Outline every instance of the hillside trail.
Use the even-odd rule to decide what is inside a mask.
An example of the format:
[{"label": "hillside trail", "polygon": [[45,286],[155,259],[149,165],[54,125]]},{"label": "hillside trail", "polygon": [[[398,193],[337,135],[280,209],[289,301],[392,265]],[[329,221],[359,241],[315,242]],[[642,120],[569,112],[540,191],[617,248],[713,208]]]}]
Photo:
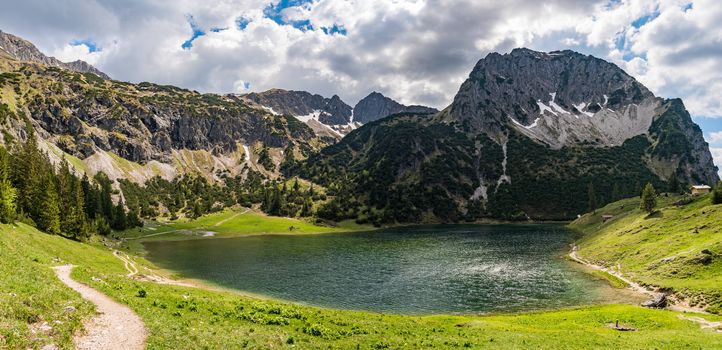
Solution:
[{"label": "hillside trail", "polygon": [[197,285],[174,280],[154,274],[151,270],[146,267],[143,267],[147,270],[147,274],[142,274],[130,256],[117,250],[113,251],[113,255],[124,263],[124,267],[129,272],[125,276],[136,280],[153,282],[159,284],[163,284],[197,288]]},{"label": "hillside trail", "polygon": [[[627,278],[617,271],[594,264],[578,256],[577,252],[578,246],[573,246],[571,251],[568,256],[574,261],[594,270],[597,270],[605,272],[627,283],[630,289],[636,292],[653,298],[658,296],[660,293],[650,290],[639,284]],[[681,312],[688,313],[706,314],[707,312],[701,309],[689,306],[687,302],[675,297],[670,298],[676,303],[667,307],[668,309]],[[712,322],[698,316],[693,316],[687,317],[680,314],[679,318],[700,324],[701,328],[709,328],[714,329],[718,332],[722,332],[722,322]]]},{"label": "hillside trail", "polygon": [[139,350],[144,349],[147,336],[147,331],[140,317],[135,314],[130,308],[115,301],[104,294],[86,285],[73,280],[70,275],[74,265],[62,265],[53,268],[61,281],[69,287],[77,292],[85,299],[96,305],[97,315],[85,323],[85,333],[74,336],[73,341],[76,348],[83,350],[87,349],[100,350]]},{"label": "hillside trail", "polygon": [[[170,234],[170,233],[174,233],[184,231],[189,231],[189,229],[174,229],[176,230],[171,230],[163,232],[150,234],[136,237],[131,237],[121,238],[125,241],[136,240],[152,237]],[[235,214],[214,224],[213,227],[217,227],[239,216],[247,213],[252,211],[252,209],[248,208],[245,211]],[[200,227],[195,229],[201,229]]]},{"label": "hillside trail", "polygon": [[248,213],[252,209],[246,209],[244,212],[238,213],[235,214],[230,217],[220,221],[213,225],[216,227],[220,226],[226,222],[235,218],[241,215]]}]

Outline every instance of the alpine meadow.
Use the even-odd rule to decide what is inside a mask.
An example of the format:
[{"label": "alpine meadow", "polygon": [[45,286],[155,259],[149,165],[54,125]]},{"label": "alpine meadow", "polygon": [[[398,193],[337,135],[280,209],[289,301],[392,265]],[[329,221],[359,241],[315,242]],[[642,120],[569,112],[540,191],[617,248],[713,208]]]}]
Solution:
[{"label": "alpine meadow", "polygon": [[0,12],[0,349],[646,349],[722,349],[722,171],[722,110],[720,106],[722,5],[716,1],[628,0],[548,1],[398,0],[231,0],[156,2],[10,0]]}]

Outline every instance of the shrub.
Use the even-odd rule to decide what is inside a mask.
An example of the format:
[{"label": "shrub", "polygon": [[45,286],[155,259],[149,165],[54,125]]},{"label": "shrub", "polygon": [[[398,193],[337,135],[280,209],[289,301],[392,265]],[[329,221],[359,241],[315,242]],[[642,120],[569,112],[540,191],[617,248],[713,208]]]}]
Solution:
[{"label": "shrub", "polygon": [[722,181],[720,181],[715,187],[712,194],[712,204],[722,204]]}]

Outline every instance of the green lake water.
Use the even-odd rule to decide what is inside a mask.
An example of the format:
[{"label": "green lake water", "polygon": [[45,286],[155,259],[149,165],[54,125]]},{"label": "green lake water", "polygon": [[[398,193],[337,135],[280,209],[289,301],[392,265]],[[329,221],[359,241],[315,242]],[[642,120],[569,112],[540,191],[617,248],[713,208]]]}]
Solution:
[{"label": "green lake water", "polygon": [[555,308],[620,300],[604,282],[592,278],[561,258],[567,252],[574,237],[572,232],[559,225],[453,225],[397,228],[371,232],[315,235],[269,235],[234,238],[145,243],[149,259],[160,266],[177,272],[186,277],[206,280],[222,286],[281,299],[325,307],[410,314],[512,312]]}]

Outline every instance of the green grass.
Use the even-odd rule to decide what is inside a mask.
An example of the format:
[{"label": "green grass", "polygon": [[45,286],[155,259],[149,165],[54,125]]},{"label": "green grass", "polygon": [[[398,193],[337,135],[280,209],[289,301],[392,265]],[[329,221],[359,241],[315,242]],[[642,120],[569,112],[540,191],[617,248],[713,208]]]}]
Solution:
[{"label": "green grass", "polygon": [[[693,306],[709,307],[708,311],[722,313],[722,205],[712,205],[708,195],[696,198],[689,204],[678,206],[672,204],[680,196],[660,197],[659,211],[649,216],[638,209],[639,198],[628,199],[608,205],[593,214],[588,214],[573,222],[570,226],[584,233],[585,237],[579,241],[579,255],[598,264],[610,267],[620,267],[624,274],[645,285],[657,286],[689,297]],[[602,214],[613,214],[614,218],[604,224],[601,219]]]},{"label": "green grass", "polygon": [[[7,225],[0,225],[0,349],[15,348],[19,349],[38,348],[48,344],[55,344],[64,348],[72,346],[71,334],[81,328],[81,321],[95,309],[91,304],[83,301],[78,294],[67,288],[55,276],[49,266],[64,263],[52,260],[58,257],[75,256],[81,258],[85,256],[102,257],[97,248],[67,240],[61,237],[45,235],[28,226],[22,224],[17,226]],[[32,334],[31,329],[39,330],[42,323],[47,323],[53,329]],[[103,263],[102,259],[92,261],[93,265]],[[65,311],[68,306],[75,307],[75,311]],[[112,264],[107,267],[112,271]],[[91,261],[81,261],[87,264]]]},{"label": "green grass", "polygon": [[607,281],[613,288],[621,289],[629,287],[629,284],[617,277],[605,271],[595,270],[590,270],[589,273],[598,278]]},{"label": "green grass", "polygon": [[[25,314],[6,311],[24,307],[24,301],[43,301],[32,310],[40,320],[63,320],[51,340],[64,347],[69,346],[70,333],[78,329],[78,320],[92,311],[89,305],[80,301],[75,293],[61,285],[50,270],[55,258],[77,265],[73,277],[128,305],[141,316],[149,330],[148,348],[196,349],[201,348],[274,348],[329,349],[442,348],[555,349],[568,348],[631,349],[650,348],[665,349],[722,347],[722,334],[702,329],[696,323],[680,319],[680,314],[672,311],[646,309],[628,305],[594,306],[548,312],[512,315],[476,316],[408,316],[333,310],[249,297],[231,293],[137,281],[126,277],[123,266],[108,249],[70,241],[44,234],[24,225],[15,228],[4,224],[0,229],[0,242],[2,258],[2,290],[0,328],[0,348],[40,347],[44,342],[27,343],[30,335]],[[607,326],[617,320],[622,324],[637,328],[636,332],[619,332]],[[62,308],[69,303],[78,306],[77,312],[64,315]],[[144,272],[149,263],[140,258],[134,258]],[[18,295],[15,299],[7,298],[8,288],[13,288]],[[139,290],[145,290],[145,297],[139,297]],[[722,317],[704,316],[712,321]]]},{"label": "green grass", "polygon": [[304,219],[268,216],[260,212],[243,208],[224,209],[220,212],[206,215],[194,220],[180,220],[172,222],[152,222],[140,229],[136,228],[117,233],[117,237],[132,238],[149,235],[156,235],[144,239],[151,239],[158,240],[199,238],[208,233],[213,233],[214,237],[227,237],[266,234],[313,234],[370,230],[374,228],[364,225],[359,225],[350,220],[339,223],[335,226],[320,226]]}]

